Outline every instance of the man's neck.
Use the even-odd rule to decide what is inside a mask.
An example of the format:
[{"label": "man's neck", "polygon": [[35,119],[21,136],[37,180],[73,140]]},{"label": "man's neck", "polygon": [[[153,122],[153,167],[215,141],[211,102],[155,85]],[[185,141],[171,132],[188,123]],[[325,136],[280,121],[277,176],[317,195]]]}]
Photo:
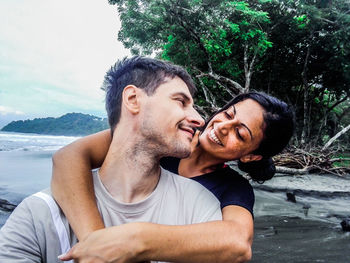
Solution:
[{"label": "man's neck", "polygon": [[156,187],[160,177],[160,169],[159,162],[152,152],[148,151],[144,144],[148,144],[132,135],[132,138],[127,138],[120,136],[114,136],[105,160],[99,172],[102,182],[110,194],[117,200],[126,203],[135,203],[143,200],[153,192]]}]

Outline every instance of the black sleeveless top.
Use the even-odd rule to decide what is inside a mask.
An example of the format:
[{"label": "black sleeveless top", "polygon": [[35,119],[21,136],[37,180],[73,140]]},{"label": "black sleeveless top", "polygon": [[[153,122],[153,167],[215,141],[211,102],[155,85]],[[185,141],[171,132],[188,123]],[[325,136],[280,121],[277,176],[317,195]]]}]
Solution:
[{"label": "black sleeveless top", "polygon": [[[244,178],[238,173],[227,166],[216,170],[213,172],[190,178],[191,179],[197,181],[213,193],[219,201],[221,206],[221,209],[229,205],[235,205],[240,206],[246,209],[253,215],[253,209],[255,198],[253,189],[248,180]],[[160,163],[163,168],[168,170],[174,173],[178,174],[178,170],[180,159],[172,157],[165,157],[167,158],[162,158]]]}]

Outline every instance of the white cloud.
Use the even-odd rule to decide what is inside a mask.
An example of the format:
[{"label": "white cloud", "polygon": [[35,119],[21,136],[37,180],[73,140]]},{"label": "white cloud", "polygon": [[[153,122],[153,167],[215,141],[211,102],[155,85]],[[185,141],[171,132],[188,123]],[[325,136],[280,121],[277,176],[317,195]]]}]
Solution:
[{"label": "white cloud", "polygon": [[9,107],[3,106],[0,105],[0,115],[6,115],[10,114],[19,115],[24,115],[24,113],[20,111],[16,110],[13,109]]},{"label": "white cloud", "polygon": [[41,107],[44,115],[47,107],[45,100],[49,103],[55,100],[62,105],[62,110],[67,105],[76,105],[77,111],[85,104],[85,109],[90,105],[93,109],[100,108],[102,112],[101,101],[103,93],[100,89],[105,72],[117,59],[130,54],[117,39],[117,35],[120,25],[116,7],[109,5],[107,0],[76,0],[72,1],[66,0],[55,1],[51,0],[18,0],[14,1],[0,1],[0,100],[0,104],[9,107],[29,105],[27,109],[20,108],[30,115],[31,109],[29,103],[21,104],[23,89],[28,94],[33,87],[39,87],[46,91],[44,98],[39,98],[44,92],[37,93],[38,101],[31,97],[36,108]]}]

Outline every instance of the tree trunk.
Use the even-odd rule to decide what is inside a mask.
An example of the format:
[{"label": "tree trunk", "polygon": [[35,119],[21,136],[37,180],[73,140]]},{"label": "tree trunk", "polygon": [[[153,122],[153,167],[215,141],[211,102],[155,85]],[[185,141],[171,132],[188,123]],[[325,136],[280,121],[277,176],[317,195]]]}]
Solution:
[{"label": "tree trunk", "polygon": [[303,102],[303,127],[301,137],[301,143],[304,144],[305,144],[307,136],[308,124],[308,99],[309,101],[308,94],[308,87],[304,85],[303,86],[304,91],[303,93],[303,97],[304,101]]},{"label": "tree trunk", "polygon": [[[328,108],[322,120],[316,137],[315,142],[316,144],[317,142],[321,136],[321,133],[323,128],[326,124],[327,122],[327,118],[330,112],[336,107],[347,100],[348,99],[348,95],[345,96],[345,97],[339,100],[331,106],[329,108],[329,101],[327,106]],[[341,119],[340,117],[338,120],[338,123],[340,123]],[[344,110],[343,115],[345,111],[346,110]]]},{"label": "tree trunk", "polygon": [[[301,74],[303,82],[303,99],[304,97],[303,108],[304,112],[303,113],[303,126],[301,138],[301,143],[303,144],[306,142],[307,136],[308,127],[309,123],[308,124],[309,114],[309,106],[308,108],[309,102],[309,88],[307,76],[307,70],[308,62],[310,54],[310,44],[309,42],[307,49],[303,70]],[[310,41],[311,40],[313,33],[311,33],[310,37]]]},{"label": "tree trunk", "polygon": [[339,137],[344,134],[349,130],[350,130],[350,124],[344,128],[334,136],[326,143],[322,149],[322,151],[326,149]]},{"label": "tree trunk", "polygon": [[250,63],[249,62],[249,57],[248,50],[249,48],[247,44],[246,44],[244,48],[244,63],[245,79],[245,83],[244,92],[248,92],[250,88],[250,86],[252,75],[254,70],[255,62],[258,52],[259,49],[257,48],[255,49],[254,54]]}]

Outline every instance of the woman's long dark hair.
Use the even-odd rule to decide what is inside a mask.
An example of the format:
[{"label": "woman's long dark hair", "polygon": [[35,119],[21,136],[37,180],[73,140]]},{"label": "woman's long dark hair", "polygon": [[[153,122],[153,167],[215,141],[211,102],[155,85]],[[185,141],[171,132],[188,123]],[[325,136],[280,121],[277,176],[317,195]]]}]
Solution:
[{"label": "woman's long dark hair", "polygon": [[291,107],[284,102],[263,92],[251,92],[245,93],[239,95],[234,98],[218,111],[211,116],[207,121],[203,129],[204,130],[213,117],[219,113],[238,103],[247,99],[251,99],[257,102],[264,110],[263,116],[264,120],[264,136],[257,149],[252,152],[254,154],[261,155],[263,158],[259,161],[255,161],[244,163],[238,160],[238,166],[240,170],[248,173],[253,180],[261,182],[272,178],[275,173],[275,167],[271,157],[281,152],[287,145],[294,132],[294,113]]}]

